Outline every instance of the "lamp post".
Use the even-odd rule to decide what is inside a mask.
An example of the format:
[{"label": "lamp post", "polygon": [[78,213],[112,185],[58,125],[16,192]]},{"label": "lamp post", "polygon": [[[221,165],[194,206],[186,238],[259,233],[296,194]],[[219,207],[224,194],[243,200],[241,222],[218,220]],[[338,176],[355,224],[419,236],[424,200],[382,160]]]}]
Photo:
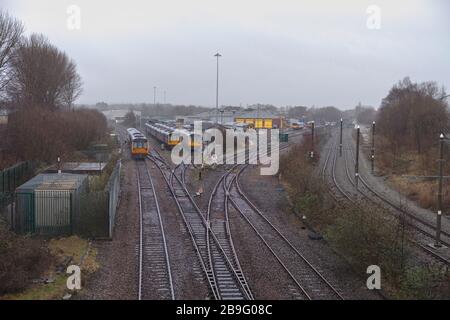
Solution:
[{"label": "lamp post", "polygon": [[372,126],[372,140],[371,157],[371,171],[372,175],[374,173],[374,169],[375,153],[375,121],[373,121]]},{"label": "lamp post", "polygon": [[217,53],[214,55],[217,59],[217,63],[216,84],[216,123],[218,123],[218,101],[219,83],[219,57],[221,57],[221,54]]},{"label": "lamp post", "polygon": [[314,157],[314,146],[315,148],[314,141],[315,127],[315,123],[313,120],[311,123],[311,151],[310,156],[312,160]]},{"label": "lamp post", "polygon": [[444,154],[444,138],[445,138],[443,133],[441,133],[439,139],[439,146],[440,144],[439,153],[439,168],[438,191],[438,208],[436,226],[436,232],[435,245],[433,245],[437,248],[441,247],[440,239],[441,229],[441,221],[443,208],[442,199],[443,172]]},{"label": "lamp post", "polygon": [[355,188],[358,189],[359,173],[359,153],[360,135],[360,128],[358,124],[357,128],[356,147],[356,152],[355,157],[356,155],[355,168]]},{"label": "lamp post", "polygon": [[341,117],[340,122],[340,143],[339,150],[340,156],[342,156],[342,152],[343,136],[343,120]]}]

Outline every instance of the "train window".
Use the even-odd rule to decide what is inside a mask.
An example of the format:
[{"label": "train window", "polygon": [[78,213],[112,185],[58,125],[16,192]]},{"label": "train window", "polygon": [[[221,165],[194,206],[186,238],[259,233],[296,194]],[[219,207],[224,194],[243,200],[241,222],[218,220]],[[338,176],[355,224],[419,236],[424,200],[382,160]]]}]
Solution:
[{"label": "train window", "polygon": [[138,142],[134,142],[133,147],[136,148],[145,148],[145,142],[141,141],[136,141]]}]

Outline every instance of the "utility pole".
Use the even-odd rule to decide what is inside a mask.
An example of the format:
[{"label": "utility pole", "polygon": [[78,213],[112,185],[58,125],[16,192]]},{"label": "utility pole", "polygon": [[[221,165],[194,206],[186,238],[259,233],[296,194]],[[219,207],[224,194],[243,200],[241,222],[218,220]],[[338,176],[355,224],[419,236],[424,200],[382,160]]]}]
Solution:
[{"label": "utility pole", "polygon": [[314,146],[315,148],[314,141],[315,127],[315,123],[313,120],[311,123],[311,151],[310,156],[312,160],[314,157]]},{"label": "utility pole", "polygon": [[61,168],[61,159],[58,155],[57,160],[57,173],[60,174],[62,173]]},{"label": "utility pole", "polygon": [[356,155],[355,168],[355,188],[358,189],[359,173],[359,153],[360,135],[360,128],[358,124],[357,128],[356,147]]},{"label": "utility pole", "polygon": [[436,225],[436,234],[435,245],[433,245],[437,248],[441,247],[440,239],[441,229],[441,221],[443,208],[442,197],[443,175],[444,152],[444,134],[442,133],[441,132],[439,142],[440,140],[439,163],[439,168],[438,191],[438,208]]},{"label": "utility pole", "polygon": [[339,152],[340,156],[342,156],[342,152],[343,140],[343,120],[341,117],[340,122],[340,141]]},{"label": "utility pole", "polygon": [[219,85],[219,57],[221,57],[222,56],[218,53],[217,53],[214,55],[217,59],[217,69],[216,86],[216,123],[218,123],[218,111],[219,113],[218,107],[219,103],[218,103]]},{"label": "utility pole", "polygon": [[374,169],[375,153],[375,121],[373,121],[372,126],[372,140],[371,157],[371,171],[372,175],[374,173]]}]

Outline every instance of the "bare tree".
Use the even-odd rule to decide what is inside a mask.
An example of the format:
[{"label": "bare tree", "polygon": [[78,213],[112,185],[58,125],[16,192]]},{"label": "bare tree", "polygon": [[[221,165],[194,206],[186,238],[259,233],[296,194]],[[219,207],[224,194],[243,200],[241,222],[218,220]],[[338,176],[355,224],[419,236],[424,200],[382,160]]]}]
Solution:
[{"label": "bare tree", "polygon": [[63,103],[69,110],[72,109],[74,101],[81,95],[82,91],[82,86],[83,84],[80,75],[77,73],[75,64],[72,60],[69,64],[65,73],[65,84],[62,88],[61,99]]},{"label": "bare tree", "polygon": [[331,106],[327,106],[329,107],[316,108],[312,108],[308,109],[306,116],[310,118],[317,122],[329,122],[338,121],[342,116],[342,111],[341,111],[335,107]]},{"label": "bare tree", "polygon": [[4,92],[4,90],[8,83],[10,78],[9,74],[9,70],[10,64],[14,50],[18,45],[24,30],[23,24],[19,21],[13,18],[5,12],[0,11],[0,99]]},{"label": "bare tree", "polygon": [[408,149],[416,149],[418,154],[425,152],[436,143],[438,134],[448,126],[449,122],[449,113],[447,109],[447,104],[440,98],[446,95],[444,88],[439,88],[436,82],[413,83],[409,78],[405,78],[393,87],[386,98],[384,98],[378,114],[378,123],[379,131],[389,141],[389,145],[396,149],[401,146]]},{"label": "bare tree", "polygon": [[12,101],[22,106],[38,106],[50,109],[52,111],[64,108],[70,108],[75,100],[81,94],[81,79],[76,70],[76,66],[69,58],[66,54],[51,44],[44,36],[34,34],[27,38],[23,39],[17,49],[15,50],[14,57],[11,62],[11,80],[7,88],[8,96]]},{"label": "bare tree", "polygon": [[356,118],[359,124],[371,124],[376,118],[376,109],[370,106],[362,106],[360,103],[355,109]]}]

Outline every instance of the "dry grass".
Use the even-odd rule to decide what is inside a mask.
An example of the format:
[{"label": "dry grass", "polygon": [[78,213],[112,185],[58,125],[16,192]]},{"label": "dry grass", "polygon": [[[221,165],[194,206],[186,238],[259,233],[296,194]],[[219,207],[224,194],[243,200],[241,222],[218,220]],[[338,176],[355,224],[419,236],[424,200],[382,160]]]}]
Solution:
[{"label": "dry grass", "polygon": [[18,292],[4,295],[0,297],[0,300],[49,300],[60,299],[67,291],[66,283],[68,275],[63,272],[57,272],[55,267],[63,265],[65,268],[67,264],[75,264],[80,266],[82,274],[82,284],[87,276],[96,271],[99,267],[96,258],[96,251],[88,246],[88,241],[75,236],[65,238],[53,239],[47,243],[48,255],[52,257],[53,263],[44,271],[38,276],[42,278],[53,279],[49,284],[39,283],[31,284],[28,282],[26,288]]},{"label": "dry grass", "polygon": [[[408,198],[416,202],[421,208],[436,210],[437,208],[437,202],[438,186],[436,180],[423,180],[413,179],[396,175],[394,175],[389,177],[387,181],[390,185]],[[444,208],[450,208],[450,187],[448,181],[445,181],[443,185],[443,204]]]},{"label": "dry grass", "polygon": [[89,248],[87,240],[79,238],[78,236],[72,236],[64,238],[56,239],[52,239],[49,243],[49,247],[51,252],[59,261],[63,261],[69,257],[70,257],[73,263],[80,265],[83,271],[91,273],[97,270],[99,266],[96,260],[96,254],[97,254],[95,249]]},{"label": "dry grass", "polygon": [[[437,210],[437,202],[438,184],[437,179],[426,179],[419,177],[437,176],[438,168],[438,150],[434,147],[427,152],[422,154],[418,154],[414,151],[408,150],[395,151],[390,142],[385,140],[383,137],[379,137],[377,146],[376,171],[381,175],[388,176],[387,182],[395,189],[409,199],[416,202],[421,208]],[[444,179],[443,192],[443,200],[444,208],[450,208],[450,179]],[[444,175],[450,175],[450,158],[447,151],[447,157],[444,167]],[[363,150],[368,160],[370,156],[370,145],[366,142],[362,150]]]}]

